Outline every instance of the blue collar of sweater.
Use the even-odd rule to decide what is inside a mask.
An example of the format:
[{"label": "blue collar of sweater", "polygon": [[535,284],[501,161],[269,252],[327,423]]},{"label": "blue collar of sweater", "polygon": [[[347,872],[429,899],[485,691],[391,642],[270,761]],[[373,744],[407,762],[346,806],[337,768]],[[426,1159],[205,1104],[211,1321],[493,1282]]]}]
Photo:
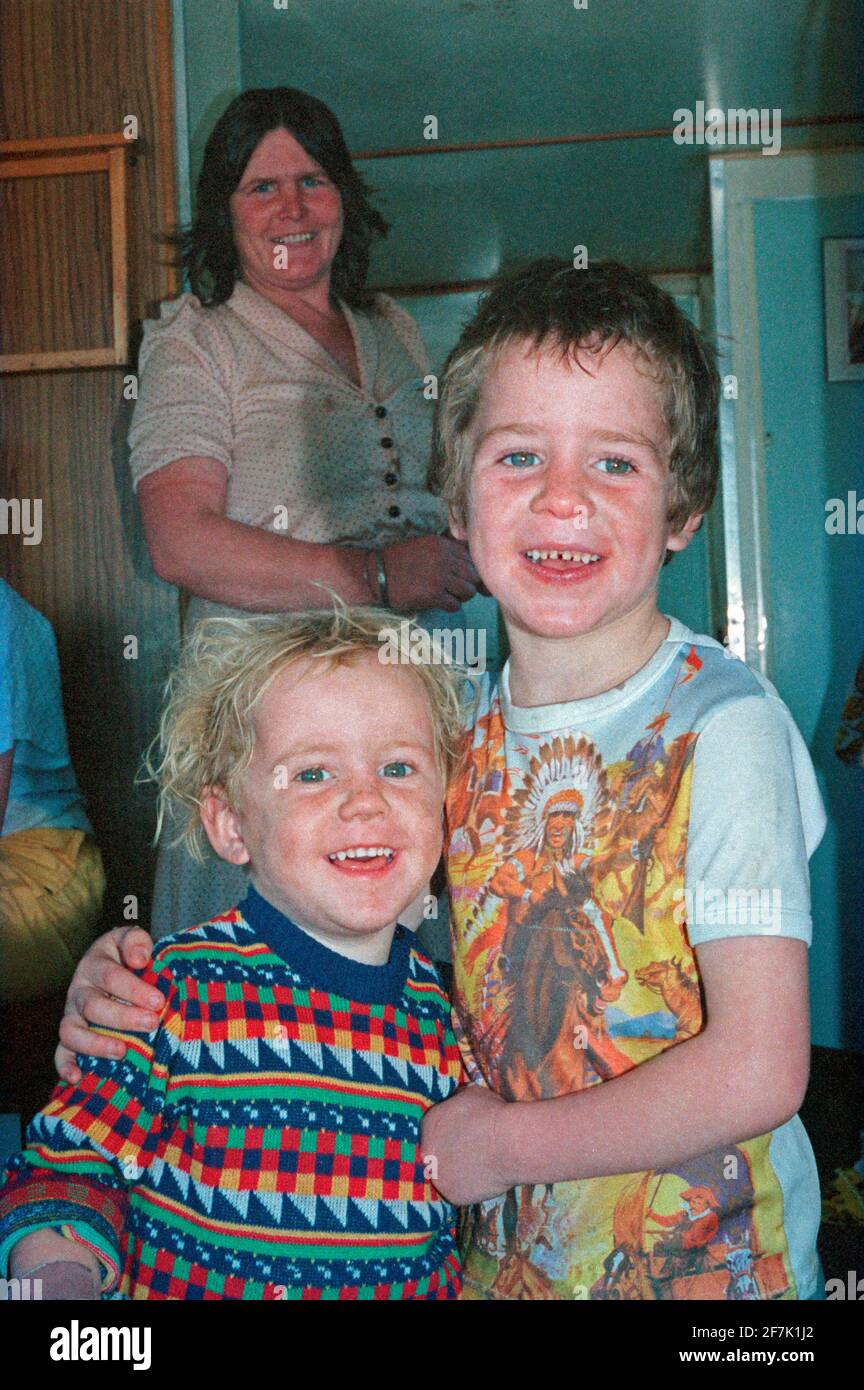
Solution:
[{"label": "blue collar of sweater", "polygon": [[244,920],[288,966],[302,977],[304,985],[362,1003],[399,1005],[409,972],[410,941],[408,930],[397,924],[387,964],[371,965],[358,962],[329,948],[305,932],[250,886],[246,898],[238,905]]}]

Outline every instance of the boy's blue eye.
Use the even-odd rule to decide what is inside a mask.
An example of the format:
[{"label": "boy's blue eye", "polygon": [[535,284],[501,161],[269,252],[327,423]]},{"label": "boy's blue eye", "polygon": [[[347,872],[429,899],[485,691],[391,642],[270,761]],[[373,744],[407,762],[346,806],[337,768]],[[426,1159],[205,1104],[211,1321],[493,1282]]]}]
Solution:
[{"label": "boy's blue eye", "polygon": [[308,784],[314,784],[322,782],[332,775],[321,767],[312,767],[301,771],[296,775],[295,780]]},{"label": "boy's blue eye", "polygon": [[412,770],[410,765],[402,761],[396,761],[386,764],[382,769],[384,775],[395,778],[403,778],[411,773]]},{"label": "boy's blue eye", "polygon": [[265,192],[270,191],[273,187],[273,180],[262,180],[257,182],[253,186],[252,191],[256,193],[259,192]]},{"label": "boy's blue eye", "polygon": [[323,184],[324,180],[322,176],[316,175],[308,174],[303,176],[301,180],[305,185],[316,186]]},{"label": "boy's blue eye", "polygon": [[530,467],[535,463],[539,461],[538,457],[535,453],[528,451],[514,451],[502,457],[502,462],[518,469]]},{"label": "boy's blue eye", "polygon": [[617,465],[611,470],[602,469],[602,471],[607,471],[614,475],[625,476],[624,470],[633,471],[633,466],[628,460],[615,456],[611,456],[598,461],[599,466],[606,464]]}]

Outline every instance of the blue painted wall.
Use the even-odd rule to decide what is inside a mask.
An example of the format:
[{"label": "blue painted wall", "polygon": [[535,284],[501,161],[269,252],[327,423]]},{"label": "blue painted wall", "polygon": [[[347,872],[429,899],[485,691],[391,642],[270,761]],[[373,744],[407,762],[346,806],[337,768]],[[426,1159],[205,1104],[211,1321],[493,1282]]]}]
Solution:
[{"label": "blue painted wall", "polygon": [[[864,60],[864,0],[785,0],[759,5],[750,0],[592,0],[581,10],[567,0],[311,0],[175,0],[184,30],[188,71],[187,102],[193,179],[206,135],[226,103],[244,86],[294,85],[315,93],[337,112],[351,150],[431,146],[423,134],[427,115],[438,119],[438,144],[539,138],[579,133],[672,129],[675,110],[703,100],[710,106],[780,109],[785,121],[861,112],[860,74]],[[706,146],[679,145],[663,133],[653,138],[370,160],[361,165],[393,230],[373,260],[373,283],[381,286],[477,279],[489,276],[505,263],[551,253],[569,256],[575,244],[585,244],[593,256],[615,256],[657,271],[706,269],[711,261]],[[855,126],[785,129],[783,147],[854,138]]]},{"label": "blue painted wall", "polygon": [[827,535],[825,502],[853,491],[864,498],[864,383],[831,383],[826,380],[823,320],[822,238],[864,235],[864,197],[758,201],[754,210],[764,424],[770,443],[765,453],[769,539],[769,587],[775,657],[772,678],[807,741],[816,766],[830,821],[825,838],[811,863],[814,933],[811,966],[813,1031],[817,1044],[864,1047],[864,770],[844,766],[832,751],[838,716],[864,646],[864,535]]}]

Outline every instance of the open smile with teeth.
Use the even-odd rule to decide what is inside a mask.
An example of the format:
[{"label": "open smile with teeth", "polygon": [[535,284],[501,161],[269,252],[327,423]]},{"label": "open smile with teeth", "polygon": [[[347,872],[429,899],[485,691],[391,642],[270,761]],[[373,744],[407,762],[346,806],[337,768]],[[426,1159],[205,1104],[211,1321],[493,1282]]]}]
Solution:
[{"label": "open smile with teeth", "polygon": [[531,562],[537,564],[547,560],[559,560],[565,562],[587,564],[598,561],[601,557],[594,553],[566,550],[529,550],[524,553]]},{"label": "open smile with teeth", "polygon": [[342,863],[346,861],[367,861],[379,859],[384,859],[387,864],[392,863],[396,853],[393,849],[385,846],[375,847],[366,847],[361,846],[339,851],[327,855],[331,863]]},{"label": "open smile with teeth", "polygon": [[310,241],[316,235],[315,231],[295,234],[286,234],[277,238],[273,238],[274,244],[280,244],[291,245]]}]

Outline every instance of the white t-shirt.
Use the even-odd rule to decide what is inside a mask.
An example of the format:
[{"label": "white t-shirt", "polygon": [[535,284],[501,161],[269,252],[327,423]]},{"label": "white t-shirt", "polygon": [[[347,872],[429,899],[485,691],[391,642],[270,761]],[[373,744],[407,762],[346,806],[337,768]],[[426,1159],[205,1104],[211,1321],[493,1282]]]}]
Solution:
[{"label": "white t-shirt", "polygon": [[[592,698],[543,708],[520,708],[511,704],[506,666],[497,687],[487,680],[476,714],[470,756],[448,795],[448,854],[456,1010],[472,1075],[511,1101],[552,1098],[611,1080],[699,1032],[705,1026],[695,946],[714,938],[765,933],[811,940],[808,860],[825,830],[825,817],[809,753],[777,690],[710,638],[695,634],[673,617],[668,635],[646,666],[614,690]],[[465,1266],[467,1296],[573,1298],[583,1288],[591,1298],[807,1298],[815,1289],[820,1199],[815,1160],[798,1116],[776,1131],[681,1164],[675,1171],[630,1174],[517,1190],[475,1209]]]}]

